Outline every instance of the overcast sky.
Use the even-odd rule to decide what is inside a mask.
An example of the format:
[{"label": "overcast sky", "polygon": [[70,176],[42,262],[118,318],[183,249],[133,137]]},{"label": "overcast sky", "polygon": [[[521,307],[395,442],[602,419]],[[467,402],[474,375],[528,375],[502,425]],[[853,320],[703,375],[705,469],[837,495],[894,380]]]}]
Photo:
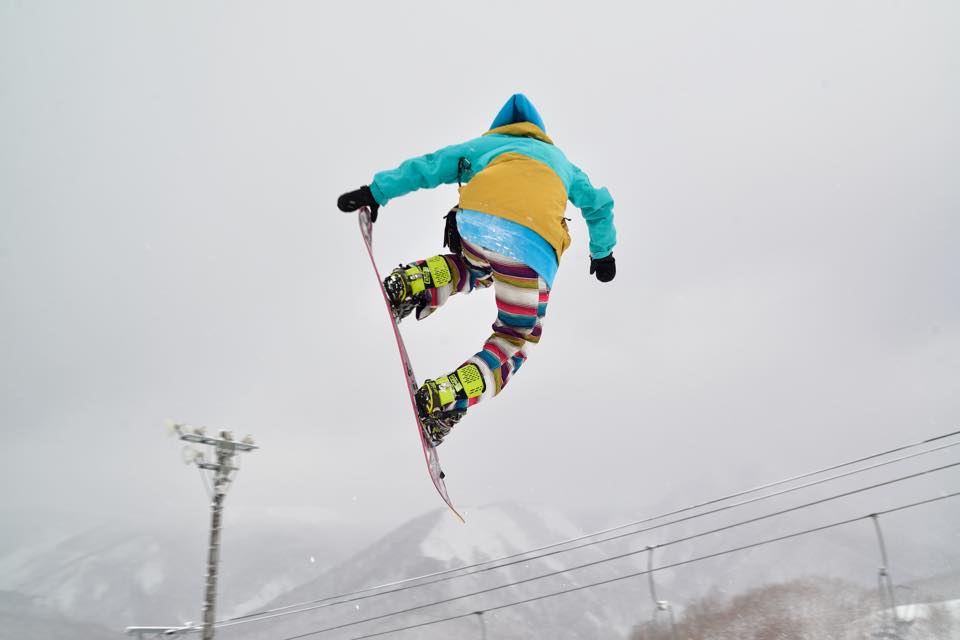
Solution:
[{"label": "overcast sky", "polygon": [[[958,5],[954,2],[643,2],[531,3],[519,2],[1,2],[0,16],[0,512],[38,504],[88,513],[170,513],[205,500],[195,474],[179,464],[179,444],[163,435],[165,417],[253,434],[263,449],[245,457],[231,505],[317,509],[343,522],[363,517],[384,529],[441,504],[427,478],[387,318],[353,217],[336,210],[335,198],[407,158],[483,134],[506,97],[519,90],[531,97],[558,146],[616,199],[618,278],[603,285],[588,275],[587,227],[571,205],[573,247],[562,257],[541,342],[503,395],[475,409],[440,448],[453,501],[465,507],[511,498],[572,509],[593,504],[631,508],[656,502],[670,491],[696,500],[953,430],[960,424],[960,180]],[[420,379],[449,371],[480,347],[496,314],[491,291],[456,299],[426,322],[401,325]],[[442,216],[456,200],[455,186],[394,200],[382,210],[374,238],[381,269],[441,252]]]}]

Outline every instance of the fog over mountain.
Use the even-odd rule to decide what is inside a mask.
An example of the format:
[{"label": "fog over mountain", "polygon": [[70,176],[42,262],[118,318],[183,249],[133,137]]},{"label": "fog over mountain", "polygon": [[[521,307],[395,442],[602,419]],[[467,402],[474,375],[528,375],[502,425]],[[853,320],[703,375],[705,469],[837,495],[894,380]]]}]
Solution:
[{"label": "fog over mountain", "polygon": [[[774,516],[748,526],[724,527],[781,510],[791,499],[768,500],[662,527],[632,526],[591,538],[556,508],[506,503],[464,509],[470,526],[461,525],[444,509],[415,518],[368,545],[339,525],[303,513],[233,519],[224,541],[217,619],[226,620],[261,611],[275,611],[262,620],[243,619],[220,628],[217,637],[287,637],[349,623],[329,636],[344,638],[452,617],[458,619],[420,629],[418,637],[447,637],[457,629],[471,629],[481,622],[469,613],[493,607],[482,622],[495,637],[626,637],[635,627],[649,621],[651,596],[646,575],[503,609],[499,606],[644,571],[647,566],[647,545],[658,545],[654,566],[679,565],[656,572],[657,596],[668,599],[680,615],[701,597],[730,597],[756,586],[803,578],[841,580],[873,594],[880,557],[869,521],[704,560],[698,558],[798,531],[811,520],[826,524],[851,513],[851,504],[841,504],[814,514]],[[13,549],[0,549],[0,590],[31,605],[8,620],[27,618],[55,626],[68,620],[120,630],[127,625],[177,625],[198,621],[205,547],[200,536],[154,526],[147,532],[108,526],[75,534],[49,532]],[[926,517],[920,530],[913,518],[888,518],[883,526],[901,602],[926,602],[960,597],[955,551],[959,533],[952,518]],[[357,626],[356,621],[489,589],[486,593]],[[321,606],[332,596],[357,593],[343,604]],[[892,503],[890,494],[870,497],[873,508]],[[612,525],[624,525],[623,514],[610,512],[605,517]],[[938,490],[936,481],[914,488],[920,494]],[[418,576],[432,576],[423,587],[403,581]],[[468,575],[436,573],[471,565]],[[542,551],[519,557],[514,554],[538,549]],[[657,518],[654,523],[681,520]],[[676,546],[671,540],[690,539]]]}]

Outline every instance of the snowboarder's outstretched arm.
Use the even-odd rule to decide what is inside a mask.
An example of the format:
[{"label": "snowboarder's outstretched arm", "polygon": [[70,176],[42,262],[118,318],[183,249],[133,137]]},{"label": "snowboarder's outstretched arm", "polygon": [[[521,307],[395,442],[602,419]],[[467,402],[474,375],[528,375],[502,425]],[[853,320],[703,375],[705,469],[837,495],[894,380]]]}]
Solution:
[{"label": "snowboarder's outstretched arm", "polygon": [[582,170],[576,167],[568,195],[571,202],[581,210],[582,215],[586,222],[590,238],[589,246],[591,259],[590,274],[596,273],[597,278],[604,282],[612,280],[616,271],[612,250],[616,243],[616,231],[613,221],[613,199],[606,187],[595,188]]},{"label": "snowboarder's outstretched arm", "polygon": [[469,161],[473,154],[472,146],[468,143],[447,146],[433,153],[407,160],[395,169],[377,173],[370,185],[370,190],[378,203],[383,206],[392,199],[422,188],[434,188],[442,184],[449,184],[457,182],[460,159],[465,157]]}]

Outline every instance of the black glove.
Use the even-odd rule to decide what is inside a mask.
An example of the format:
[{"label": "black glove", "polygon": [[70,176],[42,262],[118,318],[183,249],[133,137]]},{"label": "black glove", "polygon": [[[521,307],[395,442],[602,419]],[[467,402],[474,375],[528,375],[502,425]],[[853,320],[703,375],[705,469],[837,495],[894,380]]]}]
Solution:
[{"label": "black glove", "polygon": [[379,206],[372,193],[368,185],[342,195],[338,198],[337,207],[344,212],[352,212],[357,210],[364,206],[370,207],[371,215],[371,221],[376,223]]},{"label": "black glove", "polygon": [[596,278],[601,282],[608,282],[614,279],[616,272],[616,266],[615,259],[612,253],[605,257],[598,259],[591,258],[590,265],[590,274],[596,273]]}]

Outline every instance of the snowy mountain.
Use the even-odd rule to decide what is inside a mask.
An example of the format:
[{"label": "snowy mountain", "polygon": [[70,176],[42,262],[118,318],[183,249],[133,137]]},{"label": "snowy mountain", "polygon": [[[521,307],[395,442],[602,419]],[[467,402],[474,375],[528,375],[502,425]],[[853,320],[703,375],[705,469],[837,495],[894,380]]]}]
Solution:
[{"label": "snowy mountain", "polygon": [[[456,616],[455,620],[417,628],[415,637],[426,638],[479,634],[481,619],[469,613],[571,587],[643,571],[647,565],[646,545],[691,536],[773,508],[767,504],[752,510],[685,522],[614,541],[474,575],[331,606],[306,606],[299,612],[281,611],[263,622],[247,622],[222,629],[223,637],[243,639],[273,635],[283,638],[348,624],[321,637],[350,638]],[[443,510],[413,520],[333,569],[270,604],[271,608],[316,601],[334,595],[463,566],[576,537],[583,532],[551,509],[499,504],[467,511],[467,525],[460,525]],[[879,557],[873,532],[868,521],[864,526],[832,530],[656,572],[657,596],[671,601],[680,615],[685,604],[710,593],[729,596],[763,585],[810,576],[812,581],[843,578],[865,589],[874,589]],[[627,638],[631,628],[650,620],[652,607],[647,577],[642,575],[598,587],[485,613],[482,620],[490,637]],[[929,521],[925,530],[888,523],[887,531],[896,577],[928,576],[956,561],[949,522]],[[656,550],[655,566],[686,561],[809,526],[811,520],[791,517],[762,521],[751,527],[733,529]],[[632,554],[622,559],[503,589],[494,587],[619,554]],[[391,613],[484,590],[489,592],[395,615]],[[835,521],[842,508],[815,514],[816,521]],[[378,619],[360,624],[351,624],[369,617]]]},{"label": "snowy mountain", "polygon": [[[750,515],[739,512],[694,520],[565,553],[412,588],[385,589],[394,593],[366,594],[347,603],[276,612],[268,619],[221,626],[217,637],[240,640],[267,637],[283,638],[346,625],[321,637],[351,638],[453,616],[457,619],[415,629],[417,638],[481,637],[481,629],[496,638],[624,638],[651,619],[652,604],[646,575],[533,602],[546,593],[643,571],[647,565],[646,545],[694,535],[690,542],[658,548],[654,566],[680,562],[809,525],[793,517],[697,538],[696,534]],[[411,520],[364,548],[374,532],[349,523],[331,522],[328,515],[279,510],[251,513],[234,510],[225,530],[217,615],[220,620],[297,603],[313,603],[325,597],[503,557],[577,537],[584,531],[554,509],[503,503],[465,510],[466,526],[442,509]],[[0,589],[8,600],[30,605],[0,607],[0,627],[27,629],[39,621],[60,628],[69,620],[97,623],[116,633],[129,625],[172,625],[199,620],[206,555],[206,522],[134,528],[106,526],[78,531],[72,526],[23,527],[24,536],[7,529],[0,538]],[[879,560],[872,529],[868,526],[839,529],[656,572],[658,597],[671,601],[680,617],[686,604],[711,593],[727,598],[759,585],[783,582],[805,575],[842,578],[872,590]],[[887,525],[893,572],[903,602],[930,602],[957,598],[955,530],[948,521],[927,520],[926,527]],[[536,580],[530,578],[620,554],[633,554],[616,561]],[[623,513],[599,518],[608,526],[643,517],[644,513]],[[25,632],[16,637],[26,640],[59,637],[52,632]],[[529,603],[495,610],[500,605],[530,599]],[[942,615],[936,608],[917,617]],[[450,598],[458,598],[436,606],[421,606]],[[482,618],[472,612],[490,609]],[[818,514],[829,521],[837,514]],[[371,616],[377,620],[352,625]]]},{"label": "snowy mountain", "polygon": [[[105,525],[90,529],[59,526],[36,530],[28,539],[7,540],[5,548],[0,548],[0,589],[21,595],[45,610],[70,619],[100,624],[119,631],[130,625],[174,625],[200,618],[207,548],[205,521],[189,523],[152,524],[140,527]],[[224,533],[218,605],[218,613],[228,616],[257,607],[318,576],[336,558],[356,548],[349,540],[357,533],[319,522],[308,512],[279,512],[248,514],[236,509]],[[6,623],[5,614],[0,613],[0,623]]]},{"label": "snowy mountain", "polygon": [[38,604],[30,598],[18,594],[0,591],[0,640],[64,640],[78,638],[89,640],[117,640],[122,637],[117,630],[89,623],[78,623],[67,619],[55,612]]},{"label": "snowy mountain", "polygon": [[[304,585],[272,603],[270,608],[317,600],[333,594],[349,592],[414,576],[427,574],[501,557],[570,538],[582,533],[559,513],[540,507],[499,504],[466,510],[467,525],[458,524],[444,509],[413,520],[310,583]],[[599,573],[587,570],[528,583],[426,609],[324,634],[324,638],[345,638],[462,614],[464,618],[416,629],[416,638],[480,637],[481,623],[491,638],[624,638],[637,621],[636,584],[629,583],[577,592],[575,596],[562,596],[484,614],[482,622],[472,611],[527,598],[584,582],[610,571],[601,569]],[[569,564],[569,558],[548,557],[454,580],[347,603],[221,629],[217,636],[232,639],[287,637],[493,587],[560,569]],[[595,548],[578,552],[577,561],[602,557]]]},{"label": "snowy mountain", "polygon": [[[605,554],[632,552],[646,545],[663,545],[654,552],[658,597],[672,601],[678,610],[687,602],[713,593],[734,594],[765,584],[785,582],[813,575],[843,579],[871,589],[875,587],[881,556],[872,522],[864,519],[850,524],[727,554],[721,552],[782,536],[865,513],[874,508],[890,506],[883,495],[878,502],[856,500],[829,503],[768,518],[762,517],[847,488],[821,487],[819,495],[812,491],[765,500],[693,519],[690,513],[681,513],[627,530],[651,529],[645,532],[601,545]],[[960,557],[957,553],[960,535],[955,512],[929,511],[882,519],[888,554],[888,569],[901,590],[916,588],[910,584],[926,580],[932,575],[960,571]],[[672,495],[654,507],[621,515],[619,519],[602,523],[607,527],[651,514],[675,511],[685,498]],[[960,591],[945,584],[939,596],[959,597]],[[701,562],[683,563],[712,554],[719,554]],[[743,526],[731,526],[756,518],[763,518]],[[645,565],[646,557],[642,554],[636,561]],[[655,524],[672,523],[667,526],[652,528]],[[642,596],[650,603],[646,589]],[[714,530],[714,535],[699,535]],[[675,545],[670,541],[686,540]]]}]

